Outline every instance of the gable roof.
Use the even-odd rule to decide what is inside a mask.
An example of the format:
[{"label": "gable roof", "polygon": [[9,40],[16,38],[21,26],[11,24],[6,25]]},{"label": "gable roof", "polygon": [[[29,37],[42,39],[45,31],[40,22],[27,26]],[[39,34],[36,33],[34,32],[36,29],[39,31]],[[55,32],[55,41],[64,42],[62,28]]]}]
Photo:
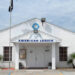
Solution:
[{"label": "gable roof", "polygon": [[[31,31],[25,34],[20,35],[11,39],[11,42],[15,42],[14,41],[16,42],[17,39],[17,41],[21,39],[23,40],[24,39],[31,40],[29,39],[33,40],[34,39],[35,40],[39,40],[39,39],[34,37],[35,35],[39,37],[41,37],[39,38],[43,40],[44,38],[44,40],[47,39],[49,40],[50,39],[56,40],[53,42],[59,42],[63,40],[51,34],[46,33],[41,31],[38,31],[40,32],[36,34],[32,31]],[[32,37],[33,37],[34,38],[32,38]]]},{"label": "gable roof", "polygon": [[[36,19],[40,21],[40,19],[34,18],[29,20],[28,20],[15,25],[12,25],[11,28],[13,28],[19,26],[20,26],[20,25],[33,20],[37,20]],[[47,23],[49,26],[49,24],[62,29],[64,30],[72,33],[75,34],[75,32],[73,32],[67,29],[54,24],[48,22],[44,22]],[[1,32],[2,32],[9,29],[11,27],[6,28],[1,30],[0,31]]]},{"label": "gable roof", "polygon": [[[11,28],[13,28],[21,25],[22,24],[32,20],[34,20],[38,18],[34,18],[29,20],[28,20],[15,25],[12,25]],[[9,29],[11,27],[6,28],[1,30],[0,31],[1,32],[2,32]]]}]

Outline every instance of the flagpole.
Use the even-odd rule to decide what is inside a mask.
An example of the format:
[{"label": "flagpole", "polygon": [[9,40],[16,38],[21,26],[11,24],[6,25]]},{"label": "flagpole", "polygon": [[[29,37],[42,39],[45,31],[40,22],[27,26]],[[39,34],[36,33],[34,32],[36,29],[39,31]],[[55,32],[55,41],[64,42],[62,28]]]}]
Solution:
[{"label": "flagpole", "polygon": [[9,32],[9,69],[10,71],[10,67],[11,61],[10,63],[11,59],[10,57],[11,47],[11,28],[12,18],[11,14],[12,16],[11,7],[11,0],[10,1],[10,15],[9,13],[10,17],[9,19],[10,23],[10,25],[9,29],[10,27]]},{"label": "flagpole", "polygon": [[9,35],[9,70],[10,68],[10,60],[11,62],[10,56],[11,44],[11,28],[12,16],[11,18],[12,13],[10,11],[10,24]]},{"label": "flagpole", "polygon": [[12,20],[12,16],[13,4],[13,0],[10,0],[9,13],[10,17],[9,18],[10,25],[9,23],[10,27],[9,25],[9,69],[10,71],[11,63],[11,53],[10,55],[11,49],[11,28]]}]

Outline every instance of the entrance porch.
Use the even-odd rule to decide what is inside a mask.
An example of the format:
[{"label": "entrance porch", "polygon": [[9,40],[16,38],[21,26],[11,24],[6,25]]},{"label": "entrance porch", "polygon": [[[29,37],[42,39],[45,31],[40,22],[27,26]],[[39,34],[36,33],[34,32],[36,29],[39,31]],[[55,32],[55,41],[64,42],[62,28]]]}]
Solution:
[{"label": "entrance porch", "polygon": [[18,69],[16,70],[20,69],[21,65],[23,68],[48,68],[48,64],[51,63],[52,64],[52,68],[50,69],[56,69],[56,50],[58,46],[56,45],[59,43],[14,43],[15,55],[15,69]]}]

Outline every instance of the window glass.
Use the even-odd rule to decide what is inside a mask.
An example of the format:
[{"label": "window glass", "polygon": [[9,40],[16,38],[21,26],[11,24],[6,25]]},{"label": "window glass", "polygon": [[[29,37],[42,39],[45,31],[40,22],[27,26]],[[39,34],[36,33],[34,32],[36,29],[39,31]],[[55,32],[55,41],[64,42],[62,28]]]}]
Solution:
[{"label": "window glass", "polygon": [[67,47],[59,47],[59,60],[62,61],[67,61]]},{"label": "window glass", "polygon": [[[4,47],[4,55],[3,60],[6,61],[10,61],[8,60],[12,61],[12,47],[10,47],[10,51],[9,50],[9,47]],[[9,52],[10,52],[10,58],[9,57]]]}]

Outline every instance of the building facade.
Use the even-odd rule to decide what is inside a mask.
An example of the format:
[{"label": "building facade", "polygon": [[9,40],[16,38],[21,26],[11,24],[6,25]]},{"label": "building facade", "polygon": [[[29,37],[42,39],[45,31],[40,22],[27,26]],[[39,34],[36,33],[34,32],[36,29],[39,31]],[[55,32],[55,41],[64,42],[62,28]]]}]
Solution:
[{"label": "building facade", "polygon": [[[48,68],[49,63],[52,67],[52,69],[61,68],[65,68],[72,67],[72,65],[67,64],[68,59],[70,54],[75,52],[75,33],[72,32],[57,26],[52,24],[50,24],[44,21],[45,22],[41,22],[41,20],[37,19],[32,19],[27,21],[11,27],[11,47],[9,51],[9,38],[10,28],[5,29],[0,31],[0,55],[4,56],[3,57],[3,59],[0,63],[0,66],[4,68],[8,68],[9,66],[9,59],[10,61],[10,67],[13,68],[17,69],[17,70],[21,69],[30,68]],[[10,51],[10,55],[9,53]]]}]

